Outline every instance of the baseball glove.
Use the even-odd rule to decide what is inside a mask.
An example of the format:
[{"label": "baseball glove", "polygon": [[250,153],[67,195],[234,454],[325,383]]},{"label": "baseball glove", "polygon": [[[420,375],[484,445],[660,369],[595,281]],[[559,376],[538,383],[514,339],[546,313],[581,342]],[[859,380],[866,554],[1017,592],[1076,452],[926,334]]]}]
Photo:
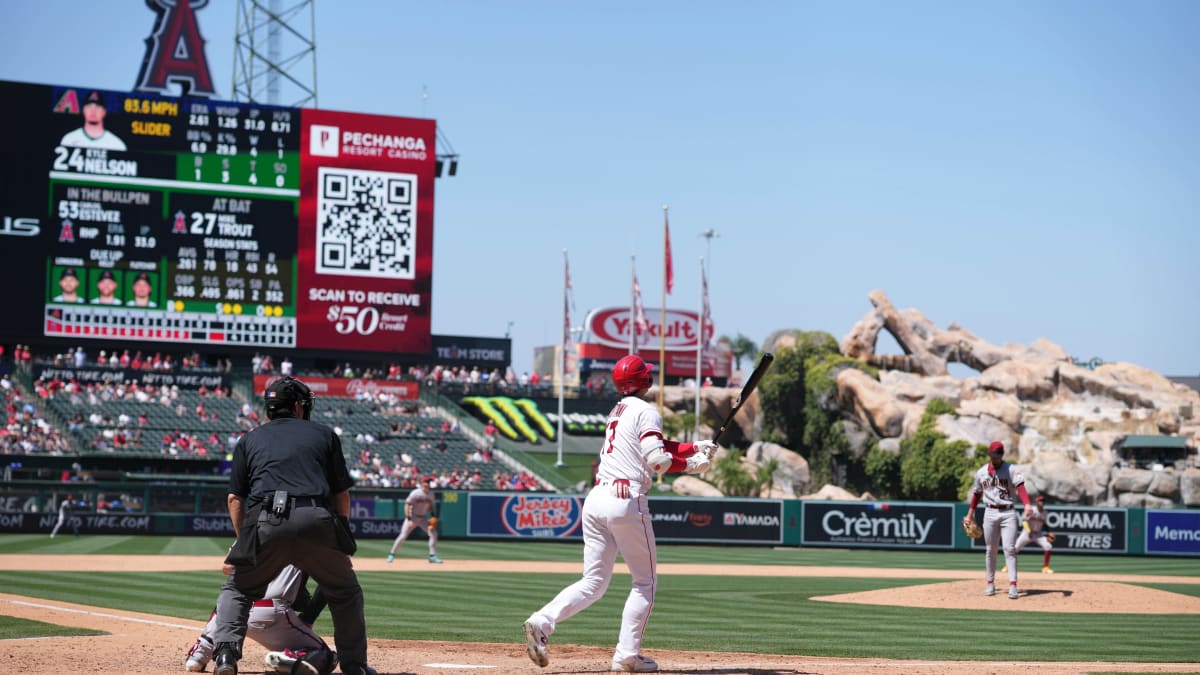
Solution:
[{"label": "baseball glove", "polygon": [[438,523],[438,519],[435,515],[434,517],[430,517],[428,524],[431,529],[436,527]]},{"label": "baseball glove", "polygon": [[1054,543],[1056,540],[1056,536],[1055,534],[1051,532],[1052,533],[1047,533],[1046,538],[1050,543]]},{"label": "baseball glove", "polygon": [[968,517],[962,521],[963,529],[967,536],[973,539],[979,539],[983,534],[982,529],[976,521],[972,518]]}]

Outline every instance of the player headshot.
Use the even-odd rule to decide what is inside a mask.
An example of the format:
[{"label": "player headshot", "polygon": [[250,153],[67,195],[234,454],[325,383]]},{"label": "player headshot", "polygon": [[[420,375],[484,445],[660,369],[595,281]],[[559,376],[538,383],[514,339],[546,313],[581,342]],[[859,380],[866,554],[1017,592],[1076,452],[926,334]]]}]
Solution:
[{"label": "player headshot", "polygon": [[121,305],[122,301],[115,296],[115,292],[118,287],[118,283],[112,270],[105,270],[100,273],[96,283],[97,296],[90,300],[91,304]]},{"label": "player headshot", "polygon": [[78,275],[73,267],[67,267],[62,270],[58,283],[60,288],[60,294],[53,298],[53,302],[72,303],[82,303],[83,299],[78,293],[78,289],[80,282]]},{"label": "player headshot", "polygon": [[123,141],[111,132],[105,129],[104,122],[107,112],[103,96],[97,91],[92,91],[85,100],[82,111],[84,121],[82,127],[68,133],[61,138],[60,145],[64,146],[124,151],[126,147]]},{"label": "player headshot", "polygon": [[153,285],[147,272],[139,272],[132,283],[131,290],[132,299],[129,305],[140,307],[157,307],[153,299]]}]

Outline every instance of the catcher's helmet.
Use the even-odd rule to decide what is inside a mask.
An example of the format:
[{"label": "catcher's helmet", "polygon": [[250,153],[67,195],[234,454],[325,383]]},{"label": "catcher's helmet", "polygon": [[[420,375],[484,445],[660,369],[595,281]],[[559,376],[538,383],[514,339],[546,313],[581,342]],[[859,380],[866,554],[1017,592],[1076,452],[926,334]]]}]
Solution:
[{"label": "catcher's helmet", "polygon": [[264,400],[268,419],[293,416],[293,407],[297,402],[302,405],[303,419],[308,420],[311,414],[314,398],[310,388],[302,382],[289,376],[285,376],[274,381],[266,389]]},{"label": "catcher's helmet", "polygon": [[614,367],[612,375],[613,382],[620,395],[629,395],[652,386],[653,380],[651,373],[651,366],[635,355],[627,355],[619,360]]}]

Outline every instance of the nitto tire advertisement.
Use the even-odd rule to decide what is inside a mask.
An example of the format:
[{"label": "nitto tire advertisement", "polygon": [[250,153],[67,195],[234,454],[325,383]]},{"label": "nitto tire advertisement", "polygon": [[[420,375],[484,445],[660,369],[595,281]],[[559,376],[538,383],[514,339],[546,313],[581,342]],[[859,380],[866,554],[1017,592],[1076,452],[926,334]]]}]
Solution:
[{"label": "nitto tire advertisement", "polygon": [[803,507],[802,544],[808,546],[823,546],[885,548],[953,548],[957,525],[952,504],[934,505],[878,502],[869,503],[805,501]]}]

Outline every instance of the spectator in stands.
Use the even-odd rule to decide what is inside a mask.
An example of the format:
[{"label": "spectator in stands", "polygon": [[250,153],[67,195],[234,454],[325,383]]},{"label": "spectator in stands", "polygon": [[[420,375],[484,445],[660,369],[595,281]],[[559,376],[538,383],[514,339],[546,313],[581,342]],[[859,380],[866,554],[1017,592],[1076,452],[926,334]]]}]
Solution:
[{"label": "spectator in stands", "polygon": [[292,375],[293,371],[293,362],[285,355],[282,360],[280,364],[280,374],[284,376],[288,376]]}]

